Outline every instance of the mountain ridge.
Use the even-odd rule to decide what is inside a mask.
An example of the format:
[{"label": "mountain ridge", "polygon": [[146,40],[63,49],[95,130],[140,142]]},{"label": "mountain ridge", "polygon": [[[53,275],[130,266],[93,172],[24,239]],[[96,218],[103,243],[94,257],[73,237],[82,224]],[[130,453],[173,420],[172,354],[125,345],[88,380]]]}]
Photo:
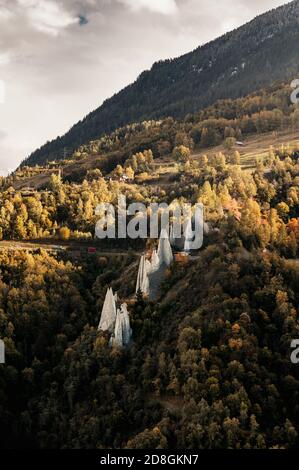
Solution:
[{"label": "mountain ridge", "polygon": [[296,48],[299,38],[298,24],[299,18],[299,0],[296,0],[261,15],[242,26],[179,57],[154,63],[151,69],[142,72],[135,81],[114,95],[76,124],[63,136],[48,142],[29,156],[22,164],[31,165],[43,163],[54,159],[59,160],[72,153],[77,147],[127,124],[148,119],[157,119],[169,116],[180,118],[197,111],[221,99],[230,98],[234,99],[279,81],[294,78],[299,71],[299,54]]}]

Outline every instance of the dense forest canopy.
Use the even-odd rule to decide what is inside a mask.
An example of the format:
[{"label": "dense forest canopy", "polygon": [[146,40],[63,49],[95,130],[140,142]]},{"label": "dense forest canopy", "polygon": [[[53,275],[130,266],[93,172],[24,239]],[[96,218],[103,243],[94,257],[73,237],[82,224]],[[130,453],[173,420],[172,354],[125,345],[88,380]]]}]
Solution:
[{"label": "dense forest canopy", "polygon": [[[75,126],[68,134],[37,151],[12,174],[0,180],[0,337],[5,343],[6,362],[0,369],[0,448],[110,448],[176,449],[227,448],[299,448],[299,365],[291,362],[291,341],[299,338],[298,306],[299,302],[299,109],[290,99],[290,81],[272,83],[294,77],[298,71],[298,0],[256,19],[235,31],[178,59],[156,64],[133,84]],[[135,288],[140,256],[155,244],[156,240],[95,240],[96,207],[101,203],[116,204],[119,195],[126,195],[127,202],[156,203],[186,202],[203,204],[208,231],[202,248],[167,267],[157,301],[151,301]],[[133,335],[132,343],[126,348],[110,347],[111,332],[97,330],[108,286],[117,292],[119,302],[127,304]]]},{"label": "dense forest canopy", "polygon": [[[2,447],[73,448],[298,448],[299,394],[299,368],[290,361],[291,341],[299,335],[298,312],[299,272],[298,267],[299,213],[299,148],[287,145],[269,148],[265,157],[256,159],[251,168],[245,168],[238,150],[228,145],[225,151],[194,156],[195,141],[190,135],[206,128],[206,120],[213,123],[225,120],[222,129],[231,128],[222,113],[242,105],[259,114],[260,100],[276,102],[263,113],[262,122],[277,116],[291,127],[297,111],[289,106],[278,113],[276,97],[253,99],[218,104],[219,116],[206,109],[195,121],[188,117],[179,129],[175,120],[145,123],[117,131],[110,136],[80,148],[74,158],[85,159],[107,146],[107,157],[117,144],[121,152],[127,144],[122,164],[116,162],[105,176],[99,168],[87,171],[82,181],[67,181],[54,169],[48,186],[38,191],[20,190],[13,188],[24,177],[38,177],[42,168],[25,168],[2,182],[0,228],[3,241],[18,240],[88,240],[94,245],[95,206],[100,202],[114,202],[120,193],[127,195],[129,201],[170,202],[175,199],[204,203],[211,231],[198,255],[185,266],[175,264],[168,270],[159,301],[153,302],[134,294],[138,262],[126,245],[127,254],[102,255],[100,244],[98,254],[91,256],[84,250],[74,256],[67,251],[49,253],[39,248],[24,251],[3,249],[0,254],[0,335],[6,345],[6,365],[0,367],[0,426]],[[128,301],[134,342],[128,349],[109,348],[109,333],[98,332],[97,327],[107,287],[112,286],[120,299]],[[157,166],[157,140],[161,139],[161,131],[170,144]],[[163,157],[171,175],[164,186]],[[137,147],[147,135],[147,148]],[[226,131],[221,140],[233,137],[233,133]],[[149,178],[157,178],[154,185]]]}]

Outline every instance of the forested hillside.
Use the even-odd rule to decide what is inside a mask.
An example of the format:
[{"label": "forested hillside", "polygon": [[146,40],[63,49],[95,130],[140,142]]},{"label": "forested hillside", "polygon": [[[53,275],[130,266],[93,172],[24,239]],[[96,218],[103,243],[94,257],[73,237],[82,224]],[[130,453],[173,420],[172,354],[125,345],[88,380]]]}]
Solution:
[{"label": "forested hillside", "polygon": [[265,138],[265,142],[269,142],[268,146],[277,143],[277,136],[285,131],[292,141],[299,126],[299,116],[298,107],[291,102],[290,97],[292,90],[289,84],[282,83],[235,100],[221,100],[197,113],[187,115],[183,120],[176,120],[169,118],[141,122],[125,126],[79,147],[70,155],[62,160],[58,159],[46,165],[36,165],[30,168],[25,164],[9,178],[5,179],[6,186],[11,185],[16,188],[31,186],[40,188],[49,184],[50,174],[61,169],[65,180],[82,182],[86,176],[91,177],[94,173],[106,175],[115,169],[117,165],[129,167],[129,175],[146,172],[146,165],[139,164],[136,160],[138,154],[150,150],[155,161],[161,163],[169,161],[173,158],[174,149],[181,146],[186,147],[193,153],[201,152],[223,143],[225,150],[235,146],[236,141],[242,141],[248,137],[272,132],[271,138]]},{"label": "forested hillside", "polygon": [[[179,58],[159,63],[76,125],[65,135],[35,151],[14,173],[0,179],[0,347],[5,346],[5,362],[0,353],[0,449],[298,449],[299,445],[299,365],[292,359],[292,341],[299,338],[299,107],[292,102],[290,81],[299,74],[299,0],[264,14],[242,27]],[[203,246],[195,250],[189,249],[190,233],[179,247],[170,229],[166,253],[172,262],[164,263],[160,243],[148,229],[148,239],[118,238],[100,240],[95,237],[99,203],[116,205],[121,194],[129,203],[143,203],[147,209],[137,223],[153,214],[150,203],[203,205],[205,218]],[[156,296],[151,296],[149,283],[154,255],[158,258]],[[160,207],[157,222],[161,229],[164,209]],[[129,223],[133,214],[122,211]],[[190,230],[196,217],[187,219]],[[127,338],[116,337],[125,330]],[[115,322],[108,326],[109,314]]]},{"label": "forested hillside", "polygon": [[[47,253],[37,247],[34,251],[0,249],[0,335],[6,345],[6,364],[0,367],[0,427],[2,448],[51,448],[298,448],[299,395],[299,367],[290,361],[291,341],[299,335],[298,312],[299,273],[298,268],[299,212],[299,186],[298,147],[284,146],[270,148],[265,158],[257,159],[252,169],[243,168],[242,159],[235,147],[211,156],[192,156],[189,147],[178,145],[173,150],[174,165],[169,163],[166,187],[163,182],[165,168],[156,168],[152,150],[145,150],[129,157],[122,167],[116,166],[108,179],[95,169],[86,175],[83,182],[65,182],[55,173],[48,188],[28,194],[10,187],[11,179],[2,181],[1,228],[4,239],[39,239],[66,240],[91,238],[96,220],[94,210],[97,202],[114,202],[119,193],[125,193],[130,201],[151,202],[170,202],[175,198],[204,204],[211,231],[205,238],[203,247],[187,265],[175,264],[168,270],[158,302],[151,302],[134,293],[138,262],[128,249],[126,255],[105,256],[99,243],[97,254],[89,255],[84,251],[74,256],[69,252]],[[98,332],[97,328],[107,287],[112,286],[122,301],[128,301],[134,341],[128,349],[110,348],[109,333]],[[155,185],[148,179],[153,173],[156,179]],[[130,180],[122,180],[125,171]]]},{"label": "forested hillside", "polygon": [[295,79],[299,70],[298,40],[299,2],[295,0],[289,4],[260,16],[249,23],[179,58],[156,63],[150,71],[146,71],[132,84],[114,96],[74,126],[66,135],[48,143],[31,155],[24,163],[29,165],[44,164],[48,161],[62,159],[72,154],[75,149],[84,144],[129,123],[172,116],[176,118],[184,116],[188,113],[194,113],[215,102],[219,99],[236,98],[247,94],[278,81]]},{"label": "forested hillside", "polygon": [[298,366],[290,364],[290,340],[299,335],[296,308],[298,304],[298,273],[275,254],[264,256],[259,250],[247,251],[236,246],[239,239],[237,226],[232,233],[230,225],[230,236],[224,244],[212,243],[202,253],[201,259],[188,269],[171,274],[165,286],[165,300],[158,305],[137,302],[132,310],[134,343],[130,350],[110,350],[106,337],[97,333],[96,328],[106,283],[111,281],[116,287],[120,272],[126,268],[122,261],[107,265],[103,260],[79,269],[44,255],[1,255],[1,332],[5,334],[8,364],[0,369],[1,408],[1,447],[70,448],[260,448],[298,448],[298,403],[299,381]]}]

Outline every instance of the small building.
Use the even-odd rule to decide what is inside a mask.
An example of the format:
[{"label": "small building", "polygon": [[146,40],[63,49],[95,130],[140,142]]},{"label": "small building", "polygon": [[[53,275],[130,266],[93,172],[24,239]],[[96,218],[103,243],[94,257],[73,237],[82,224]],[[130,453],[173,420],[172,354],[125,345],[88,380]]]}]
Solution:
[{"label": "small building", "polygon": [[174,259],[176,264],[187,265],[189,262],[190,258],[189,253],[185,252],[178,252],[174,254]]}]

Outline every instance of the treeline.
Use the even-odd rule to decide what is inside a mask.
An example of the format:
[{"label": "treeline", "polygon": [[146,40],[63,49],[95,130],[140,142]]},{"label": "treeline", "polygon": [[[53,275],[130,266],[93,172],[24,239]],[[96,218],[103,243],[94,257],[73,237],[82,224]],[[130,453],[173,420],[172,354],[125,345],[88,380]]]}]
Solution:
[{"label": "treeline", "polygon": [[96,173],[91,173],[81,184],[69,183],[64,183],[59,175],[52,175],[49,190],[41,191],[32,191],[29,195],[20,191],[15,191],[11,186],[0,193],[0,239],[15,239],[19,240],[28,239],[56,238],[65,239],[73,238],[78,239],[86,239],[93,238],[97,221],[96,208],[101,202],[108,202],[117,203],[118,197],[121,190],[126,191],[129,200],[145,200],[146,188],[130,186],[114,181],[108,182]]},{"label": "treeline", "polygon": [[[240,154],[232,151],[228,157],[221,153],[209,158],[203,154],[196,161],[188,152],[184,153],[185,146],[176,147],[178,155],[176,171],[169,183],[168,191],[149,185],[137,185],[134,177],[150,178],[151,167],[154,161],[152,151],[147,151],[134,155],[124,163],[124,167],[118,165],[115,169],[116,180],[107,181],[98,171],[90,172],[82,184],[64,183],[59,175],[52,175],[49,191],[36,192],[28,196],[9,188],[0,194],[0,236],[4,239],[26,239],[59,238],[65,240],[70,238],[81,239],[93,239],[97,219],[96,208],[101,202],[117,203],[119,194],[126,194],[128,202],[165,202],[170,203],[177,199],[182,199],[191,203],[202,202],[205,207],[207,220],[217,224],[220,219],[232,216],[242,221],[245,242],[253,246],[271,247],[278,250],[287,257],[297,257],[298,229],[299,176],[298,165],[298,151],[286,147],[279,150],[270,149],[267,157],[256,161],[255,171],[243,171],[240,165]],[[131,179],[128,183],[119,181],[124,175]],[[249,236],[247,241],[246,236],[247,231]]]},{"label": "treeline", "polygon": [[286,81],[290,83],[298,74],[298,59],[297,54],[299,10],[297,0],[274,10],[270,11],[239,28],[191,52],[173,60],[160,61],[154,64],[151,70],[143,72],[134,83],[104,102],[102,106],[91,113],[71,128],[69,132],[35,151],[25,162],[31,165],[42,164],[55,159],[62,160],[82,145],[112,132],[117,128],[136,122],[153,119],[162,119],[168,116],[181,119],[189,113],[196,113],[220,99],[235,99],[249,94],[278,82]]},{"label": "treeline", "polygon": [[290,101],[290,86],[282,85],[271,90],[267,90],[236,100],[223,100],[196,114],[188,114],[182,122],[169,118],[158,121],[148,121],[127,126],[80,147],[74,154],[74,159],[84,159],[89,156],[104,155],[110,152],[120,152],[119,157],[121,164],[130,155],[148,150],[152,151],[155,158],[171,155],[175,147],[183,145],[192,150],[198,148],[205,148],[215,146],[232,137],[237,140],[241,140],[248,135],[258,133],[274,132],[285,129],[296,130],[299,124],[299,111]]},{"label": "treeline", "polygon": [[[204,204],[210,231],[198,256],[186,266],[175,265],[167,271],[159,302],[151,303],[134,294],[138,263],[129,256],[108,258],[96,255],[71,262],[67,253],[53,256],[38,250],[34,254],[0,252],[0,336],[6,347],[6,365],[0,367],[0,419],[1,447],[8,448],[213,448],[298,448],[299,406],[299,367],[290,361],[290,341],[298,337],[299,274],[298,267],[299,215],[299,149],[270,149],[266,158],[257,160],[249,170],[242,170],[238,152],[193,158],[186,143],[175,135],[176,168],[167,187],[135,184],[135,173],[150,172],[156,160],[149,149],[127,155],[121,168],[114,167],[116,174],[133,169],[131,184],[105,178],[97,171],[89,173],[82,184],[64,182],[57,174],[52,176],[49,190],[26,195],[7,187],[1,193],[0,225],[3,237],[21,239],[51,236],[85,236],[95,229],[95,206],[100,202],[115,202],[121,191],[128,196],[128,202],[171,202],[175,200]],[[109,349],[109,334],[96,332],[107,286],[112,286],[121,299],[129,302],[134,344],[127,350]],[[150,130],[160,128],[151,123]]]},{"label": "treeline", "polygon": [[[49,439],[52,433],[49,426],[48,437],[42,438],[43,428],[50,416],[46,410],[44,416],[39,416],[44,394],[50,396],[58,390],[61,373],[59,364],[70,352],[84,331],[89,331],[89,325],[97,326],[100,316],[100,308],[105,296],[107,283],[116,282],[115,286],[122,292],[121,287],[116,283],[120,272],[125,272],[128,265],[133,262],[130,258],[114,257],[110,260],[104,257],[94,257],[82,260],[80,265],[51,256],[44,251],[37,250],[34,254],[0,252],[0,338],[5,341],[6,355],[6,365],[0,367],[0,414],[1,448],[10,448],[43,447],[42,441]],[[71,401],[73,384],[70,383],[68,395]],[[53,408],[51,412],[55,413],[56,403]],[[56,414],[55,421],[61,418]]]},{"label": "treeline", "polygon": [[139,298],[130,308],[135,341],[129,350],[111,350],[108,346],[108,335],[95,331],[107,284],[119,290],[122,299],[133,292],[137,265],[120,259],[112,263],[104,258],[90,259],[88,265],[75,266],[55,259],[44,253],[37,255],[0,255],[1,279],[1,336],[6,343],[7,365],[0,368],[2,447],[65,448],[214,448],[298,448],[299,395],[299,368],[290,361],[290,342],[299,335],[298,312],[299,273],[276,253],[264,253],[259,249],[246,249],[242,242],[242,225],[233,219],[223,220],[219,231],[210,237],[198,260],[187,267],[174,267],[167,275],[160,303],[152,304]]}]

